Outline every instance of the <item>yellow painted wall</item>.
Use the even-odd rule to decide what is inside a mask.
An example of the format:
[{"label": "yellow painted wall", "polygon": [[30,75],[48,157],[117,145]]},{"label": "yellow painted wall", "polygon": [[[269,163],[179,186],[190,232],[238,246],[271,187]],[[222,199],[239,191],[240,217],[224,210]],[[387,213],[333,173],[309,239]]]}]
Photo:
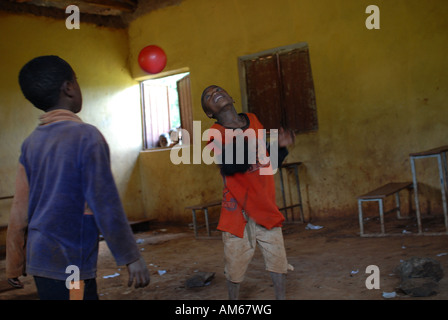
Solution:
[{"label": "yellow painted wall", "polygon": [[[64,21],[26,15],[14,15],[0,12],[0,114],[0,196],[12,195],[14,191],[14,179],[22,142],[38,123],[37,117],[42,113],[33,107],[22,95],[17,78],[20,68],[29,60],[39,55],[56,54],[67,60],[75,70],[83,95],[83,109],[79,115],[86,122],[93,124],[102,132],[109,144],[111,152],[112,169],[127,213],[130,219],[138,219],[144,216],[143,204],[140,197],[141,190],[138,157],[141,147],[141,116],[138,83],[131,77],[128,66],[128,44],[126,31],[103,28],[81,23],[80,30],[67,30]],[[0,201],[0,225],[7,224],[11,200]]]},{"label": "yellow painted wall", "polygon": [[[129,29],[131,71],[135,78],[145,74],[138,68],[137,57],[140,49],[149,44],[157,44],[166,51],[168,59],[166,71],[188,67],[190,71],[194,108],[193,112],[194,120],[202,120],[203,130],[213,123],[205,117],[200,106],[200,96],[204,87],[213,83],[223,86],[235,98],[237,108],[241,110],[240,88],[236,57],[299,42],[308,42],[316,93],[319,129],[316,133],[298,135],[288,161],[302,161],[301,180],[306,213],[310,217],[357,216],[356,197],[387,182],[412,180],[408,154],[448,144],[448,117],[447,98],[448,76],[448,32],[448,2],[441,0],[399,0],[395,1],[377,0],[280,0],[276,1],[260,0],[184,0],[180,5],[157,10],[132,22]],[[166,156],[159,153],[143,153],[141,157],[142,177],[143,185],[150,184],[158,189],[171,190],[176,186],[190,187],[192,183],[191,171],[200,176],[204,191],[209,189],[207,183],[216,177],[212,170],[201,170],[201,166],[186,169],[187,173],[170,164]],[[430,160],[418,166],[420,181],[431,190],[438,188],[437,171]],[[364,26],[368,15],[364,12],[369,4],[376,4],[380,10],[380,30],[369,30]],[[149,190],[144,193],[145,201],[162,214],[164,204]],[[161,165],[162,157],[165,173],[156,180],[150,168],[154,162]],[[180,216],[182,204],[188,202],[174,196]],[[178,172],[177,179],[168,178],[171,172]],[[195,187],[196,200],[203,199]]]},{"label": "yellow painted wall", "polygon": [[[185,207],[212,200],[219,199],[222,195],[221,189],[222,185],[221,176],[215,166],[209,166],[196,164],[185,164],[173,165],[170,157],[171,151],[143,152],[140,156],[140,169],[142,181],[143,198],[146,215],[151,218],[157,219],[160,221],[168,221],[186,223],[191,223],[191,211],[185,209]],[[193,152],[193,147],[185,147],[178,151],[180,157],[184,152],[192,158]]]}]

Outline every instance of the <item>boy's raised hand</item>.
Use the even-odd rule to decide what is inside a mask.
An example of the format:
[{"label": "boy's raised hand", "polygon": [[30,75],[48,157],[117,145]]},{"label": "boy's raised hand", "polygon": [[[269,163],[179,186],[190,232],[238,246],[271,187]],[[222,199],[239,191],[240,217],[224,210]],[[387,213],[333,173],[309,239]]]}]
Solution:
[{"label": "boy's raised hand", "polygon": [[132,286],[132,285],[135,280],[135,284],[134,286],[135,288],[146,287],[150,282],[150,278],[148,269],[144,260],[141,256],[138,260],[127,265],[129,275],[128,286],[128,287]]}]

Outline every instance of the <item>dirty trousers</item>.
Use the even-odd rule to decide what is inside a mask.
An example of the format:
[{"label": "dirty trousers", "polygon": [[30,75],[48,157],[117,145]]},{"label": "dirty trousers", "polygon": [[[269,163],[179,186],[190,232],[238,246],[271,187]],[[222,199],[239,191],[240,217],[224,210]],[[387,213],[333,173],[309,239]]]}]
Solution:
[{"label": "dirty trousers", "polygon": [[282,229],[278,227],[269,230],[255,223],[252,219],[248,218],[243,239],[223,231],[222,236],[224,245],[225,275],[228,280],[235,283],[239,283],[243,281],[249,264],[254,255],[257,243],[264,258],[265,266],[267,271],[286,274],[288,266],[284,244]]}]

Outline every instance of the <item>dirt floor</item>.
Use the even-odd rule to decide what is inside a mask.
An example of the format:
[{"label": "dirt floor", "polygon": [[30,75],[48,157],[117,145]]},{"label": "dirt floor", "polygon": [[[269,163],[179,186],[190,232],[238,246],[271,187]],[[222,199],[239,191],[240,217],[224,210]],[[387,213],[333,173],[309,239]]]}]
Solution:
[{"label": "dirt floor", "polygon": [[[358,220],[340,220],[314,221],[313,224],[324,227],[317,230],[306,229],[307,223],[287,224],[283,229],[288,260],[294,269],[287,274],[287,300],[384,300],[383,292],[396,292],[398,296],[389,300],[448,300],[448,276],[444,277],[439,283],[438,293],[429,297],[419,298],[406,296],[396,289],[400,281],[394,270],[404,260],[414,257],[430,257],[439,261],[446,273],[448,269],[448,235],[430,236],[415,235],[411,221],[394,226],[402,235],[383,237],[360,238]],[[148,231],[135,234],[138,244],[150,270],[151,282],[148,287],[141,289],[128,288],[126,285],[128,277],[126,269],[117,267],[104,240],[100,245],[100,253],[97,280],[100,300],[227,300],[226,282],[223,272],[223,247],[218,230],[213,232],[213,239],[195,239],[193,232],[189,227],[155,225]],[[241,300],[270,300],[274,298],[273,288],[269,275],[264,269],[263,259],[258,249],[244,280],[241,286],[240,295]],[[11,289],[5,280],[5,261],[0,260],[0,300],[38,299],[32,277],[28,276],[22,279],[25,285],[25,289]],[[186,280],[200,272],[212,272],[216,275],[205,287],[187,288]],[[380,289],[366,289],[366,280],[369,275],[365,269],[370,265],[377,265],[380,271]],[[373,220],[371,224],[373,229],[378,227]]]}]

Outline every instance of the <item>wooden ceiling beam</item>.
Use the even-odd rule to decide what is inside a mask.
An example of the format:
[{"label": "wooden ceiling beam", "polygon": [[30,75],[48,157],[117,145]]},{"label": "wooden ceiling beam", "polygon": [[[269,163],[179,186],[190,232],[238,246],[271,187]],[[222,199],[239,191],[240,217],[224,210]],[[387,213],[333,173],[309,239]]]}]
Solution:
[{"label": "wooden ceiling beam", "polygon": [[[122,0],[91,0],[87,1],[78,1],[81,3],[85,5],[101,7],[102,8],[106,8],[113,9],[126,12],[132,12],[136,9],[138,4],[136,1]],[[74,5],[77,2],[75,1]]]},{"label": "wooden ceiling beam", "polygon": [[69,1],[63,0],[9,0],[8,2],[23,4],[32,4],[40,6],[49,7],[64,8],[71,4],[81,6],[87,8],[107,9],[114,10],[122,12],[134,12],[137,8],[138,4],[138,0],[73,0]]},{"label": "wooden ceiling beam", "polygon": [[[15,13],[17,14],[26,13],[38,16],[43,16],[63,20],[67,19],[67,15],[63,9],[58,8],[54,7],[50,7],[38,6],[31,3],[19,3],[15,1],[0,1],[0,11],[5,11]],[[82,23],[91,23],[95,24],[99,26],[122,29],[127,27],[127,25],[120,16],[105,15],[84,13],[82,15]]]}]

